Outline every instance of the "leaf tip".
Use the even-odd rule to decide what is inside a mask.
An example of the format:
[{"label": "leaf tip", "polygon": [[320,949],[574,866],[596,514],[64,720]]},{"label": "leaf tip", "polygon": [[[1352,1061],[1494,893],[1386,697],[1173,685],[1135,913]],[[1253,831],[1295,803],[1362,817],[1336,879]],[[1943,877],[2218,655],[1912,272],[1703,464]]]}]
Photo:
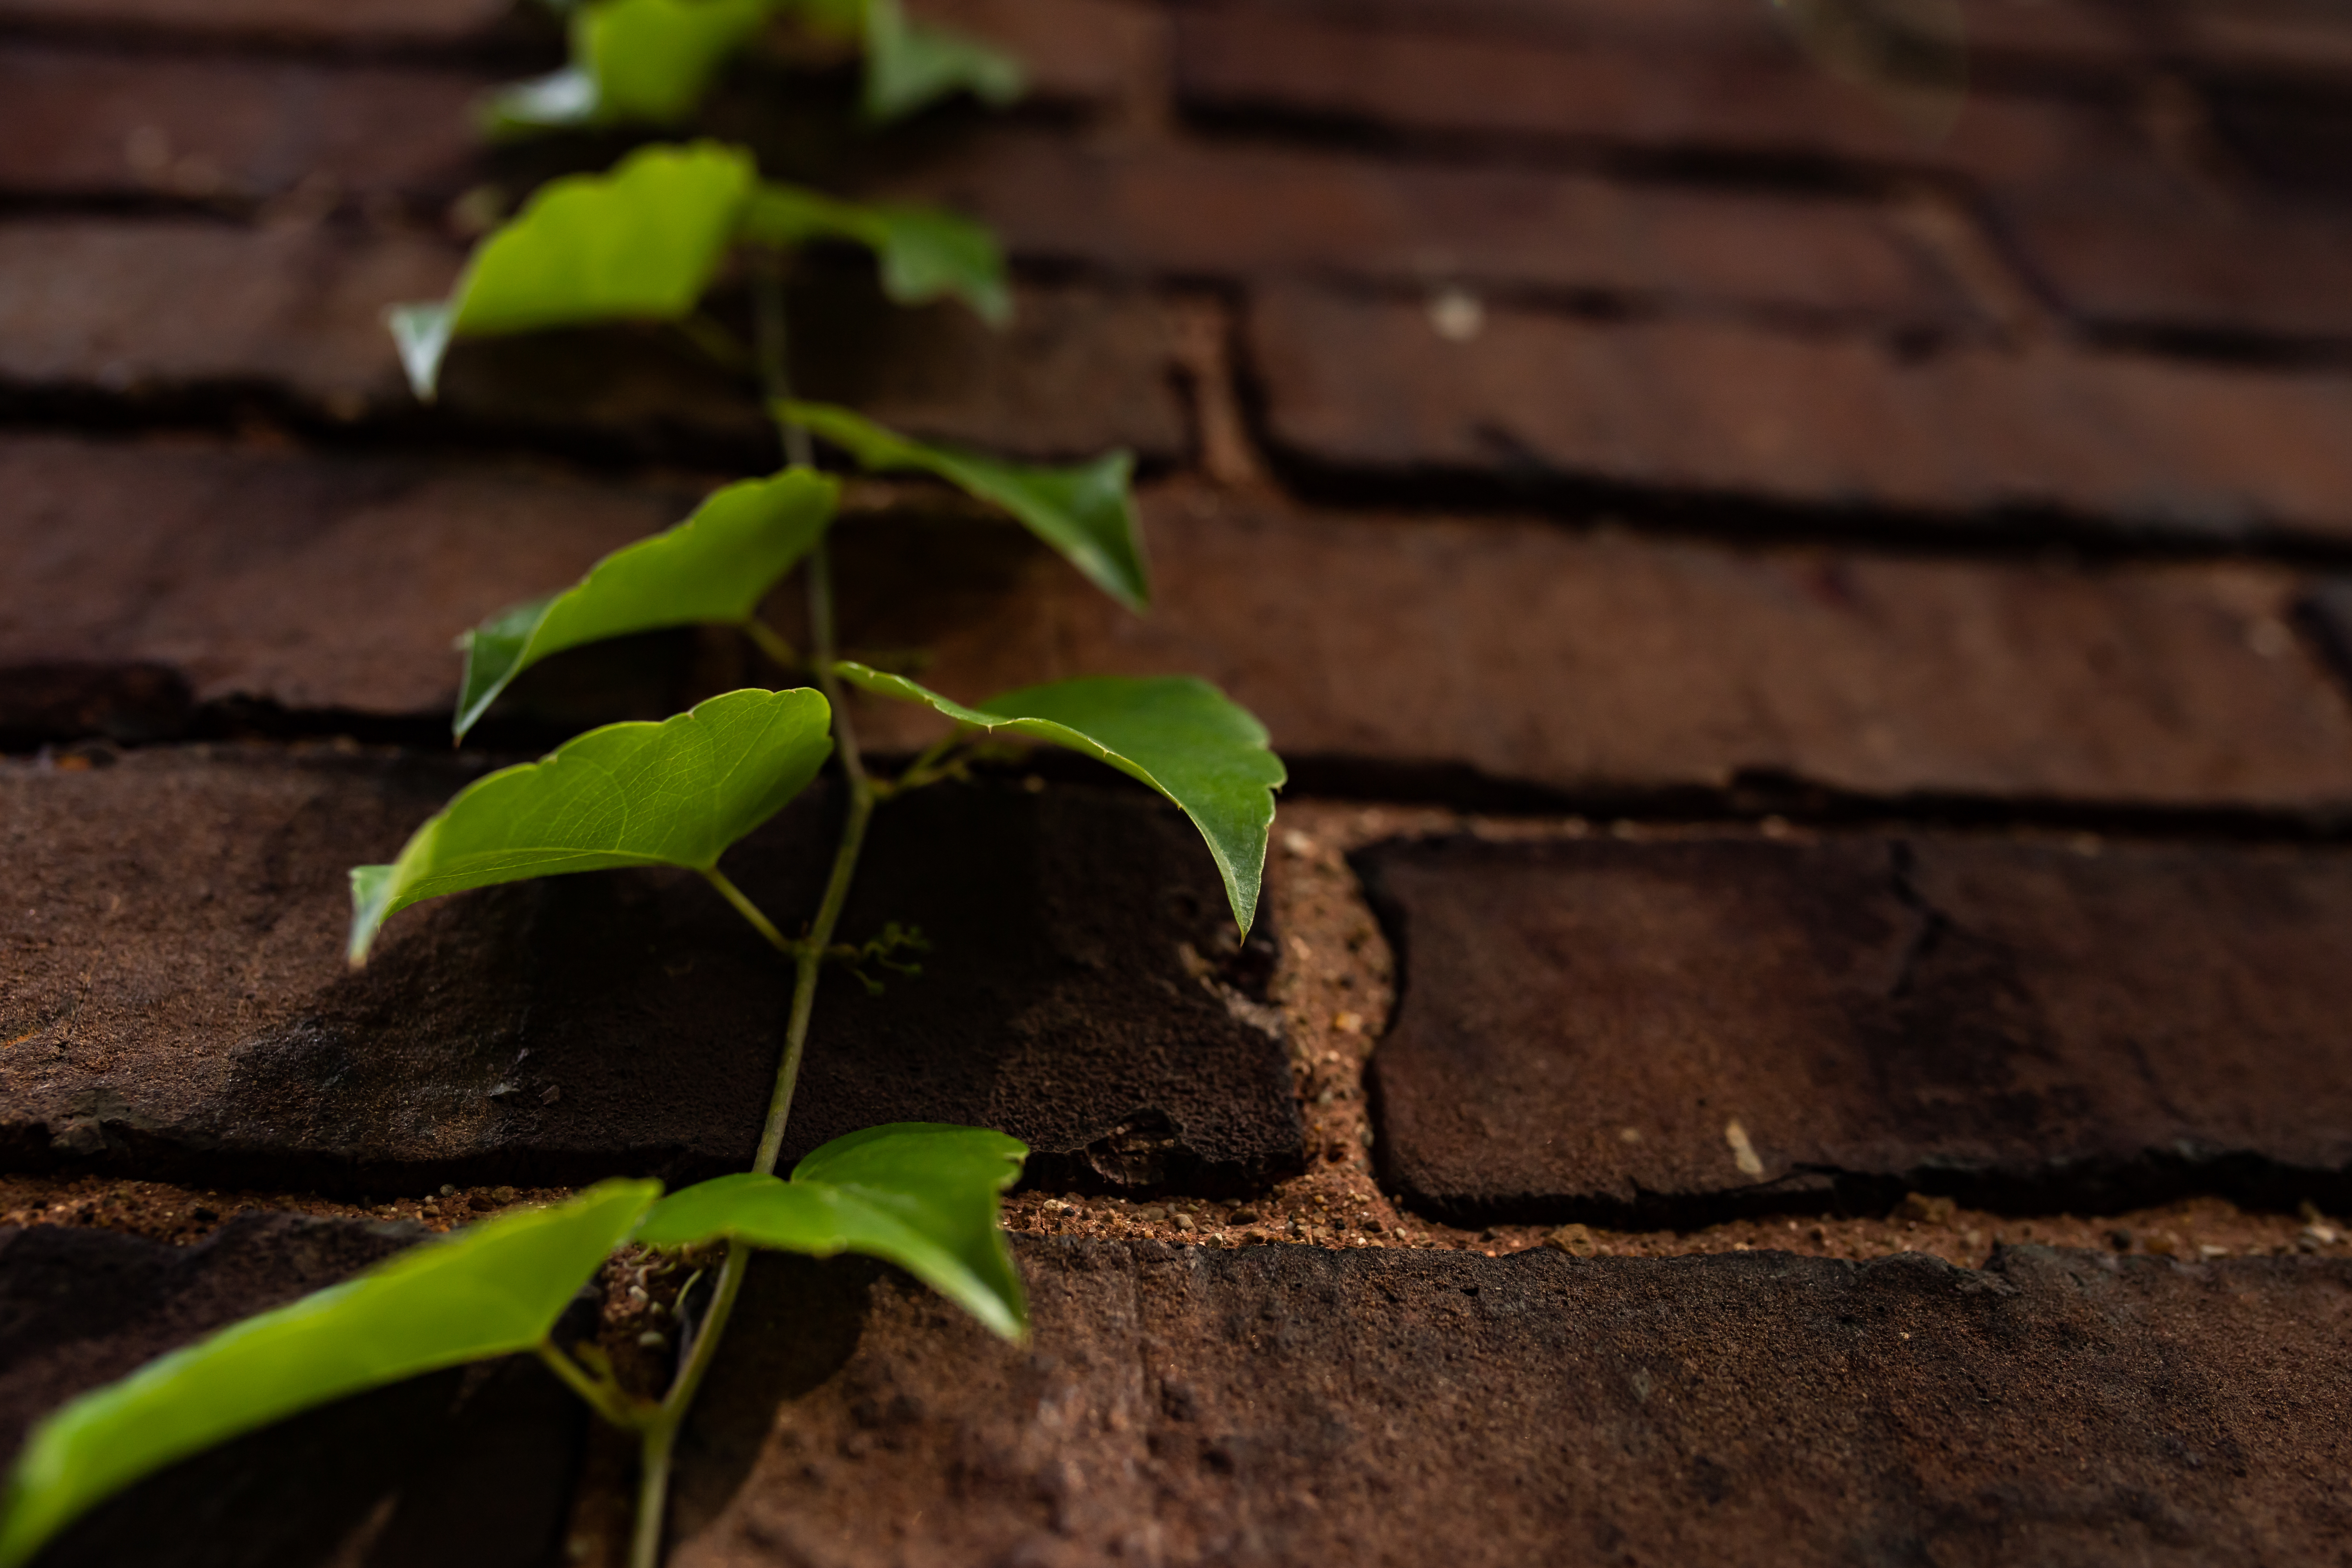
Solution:
[{"label": "leaf tip", "polygon": [[451,340],[455,321],[455,308],[446,300],[398,304],[387,307],[382,317],[393,338],[401,363],[413,392],[419,401],[430,405],[437,398],[437,375]]}]

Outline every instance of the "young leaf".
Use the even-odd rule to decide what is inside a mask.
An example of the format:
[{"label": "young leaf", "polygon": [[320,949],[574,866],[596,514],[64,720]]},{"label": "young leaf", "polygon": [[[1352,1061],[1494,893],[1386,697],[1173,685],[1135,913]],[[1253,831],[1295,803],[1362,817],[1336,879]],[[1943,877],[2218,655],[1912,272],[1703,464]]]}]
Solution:
[{"label": "young leaf", "polygon": [[1024,73],[1017,59],[961,35],[908,20],[898,0],[866,0],[865,14],[865,111],[877,122],[898,119],[950,93],[967,89],[992,107],[1002,107],[1018,99],[1025,89]]},{"label": "young leaf", "polygon": [[16,1568],[86,1510],[145,1475],[222,1441],[337,1398],[452,1365],[530,1350],[543,1341],[582,1285],[631,1230],[661,1190],[658,1182],[614,1180],[555,1207],[510,1213],[404,1253],[365,1275],[231,1326],[69,1403],[37,1426],[14,1465],[0,1508],[0,1568]]},{"label": "young leaf", "polygon": [[845,238],[867,247],[877,256],[885,291],[897,303],[913,305],[945,296],[960,298],[990,325],[1001,326],[1011,318],[1012,305],[1002,252],[991,230],[967,218],[934,209],[852,204],[796,186],[771,183],[761,185],[745,205],[740,237],[756,243],[786,247],[814,238]]},{"label": "young leaf", "polygon": [[1088,463],[1066,467],[1016,464],[953,447],[913,441],[835,405],[793,401],[780,405],[780,415],[845,451],[866,469],[929,471],[1010,512],[1121,605],[1140,613],[1149,606],[1150,589],[1129,490],[1132,455],[1119,450]]},{"label": "young leaf", "polygon": [[711,495],[685,522],[605,556],[568,591],[508,606],[463,637],[466,664],[454,731],[461,739],[504,688],[523,670],[553,653],[593,641],[659,627],[700,623],[744,624],[774,584],[813,547],[834,514],[838,490],[836,481],[803,468],[730,485]]},{"label": "young leaf", "polygon": [[520,879],[612,868],[663,865],[709,871],[728,847],[772,816],[808,783],[831,750],[829,709],[815,690],[742,690],[718,696],[665,721],[614,723],[572,739],[541,761],[499,771],[468,785],[415,833],[394,865],[355,867],[351,873],[354,911],[348,956],[359,967],[385,918],[412,904],[456,891]]},{"label": "young leaf", "polygon": [[926,1123],[896,1123],[852,1133],[824,1145],[799,1163],[790,1180],[750,1173],[721,1177],[676,1193],[654,1207],[638,1237],[651,1246],[679,1247],[723,1237],[765,1247],[824,1257],[852,1251],[898,1264],[973,1314],[994,1332],[1015,1341],[1025,1335],[1025,1308],[1021,1281],[999,1226],[999,1194],[1017,1178],[1027,1147],[1010,1136],[982,1129]]},{"label": "young leaf", "polygon": [[756,33],[770,14],[770,0],[596,0],[571,10],[571,62],[562,71],[505,89],[492,98],[488,112],[493,131],[527,131],[564,126],[629,121],[674,123],[691,114],[724,61]]},{"label": "young leaf", "polygon": [[650,146],[633,153],[609,174],[568,176],[541,186],[519,216],[481,242],[446,301],[394,307],[386,317],[418,397],[432,399],[442,357],[453,338],[519,332],[557,326],[620,320],[677,320],[691,312],[717,270],[756,176],[751,156],[740,149],[700,142],[688,146]]},{"label": "young leaf", "polygon": [[1273,791],[1287,778],[1283,763],[1266,746],[1267,733],[1256,719],[1206,682],[1193,678],[1085,678],[1028,688],[991,699],[979,709],[968,708],[899,677],[845,660],[835,667],[842,678],[879,695],[925,705],[969,727],[1048,742],[1095,757],[1146,784],[1183,810],[1200,831],[1219,869],[1235,920],[1245,935],[1254,921],[1274,810]]}]

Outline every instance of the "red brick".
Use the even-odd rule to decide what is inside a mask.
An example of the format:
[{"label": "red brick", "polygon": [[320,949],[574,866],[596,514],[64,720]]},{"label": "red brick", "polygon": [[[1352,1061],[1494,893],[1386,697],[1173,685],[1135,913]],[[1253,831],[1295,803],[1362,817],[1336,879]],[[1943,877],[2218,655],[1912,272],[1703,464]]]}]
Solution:
[{"label": "red brick", "polygon": [[444,710],[454,698],[458,665],[450,639],[497,608],[568,583],[601,554],[680,520],[695,499],[691,488],[583,482],[547,471],[365,459],[325,460],[289,453],[202,445],[106,444],[59,437],[21,437],[0,444],[0,576],[18,585],[0,612],[0,667],[163,665],[178,674],[198,703],[247,699],[294,710],[331,710],[367,715],[423,715]]},{"label": "red brick", "polygon": [[2087,110],[2053,101],[1988,95],[1970,98],[1951,137],[1939,144],[1923,141],[1876,99],[1805,63],[1792,48],[1716,51],[1465,35],[1431,24],[1414,29],[1359,27],[1270,12],[1187,8],[1178,13],[1175,66],[1180,100],[1192,108],[1334,118],[1418,132],[1615,143],[1645,149],[1709,151],[1767,157],[1853,159],[1899,166],[1990,171],[2032,163],[2063,148]]},{"label": "red brick", "polygon": [[[2324,809],[2352,801],[2352,720],[2323,666],[2283,630],[2297,583],[2268,569],[2191,566],[2090,570],[1979,563],[1817,549],[1741,550],[1571,531],[1542,521],[1341,515],[1176,484],[1143,497],[1159,601],[1150,618],[1129,617],[1011,527],[864,509],[840,543],[844,631],[855,647],[929,650],[926,678],[968,700],[1034,681],[1093,672],[1206,674],[1261,715],[1294,760],[1507,781],[1585,794],[1723,787],[1745,773],[1788,776],[1864,795],[2010,795],[2151,805]],[[254,700],[296,710],[431,719],[445,713],[457,667],[447,640],[491,608],[567,583],[603,552],[683,516],[694,489],[478,467],[20,437],[0,446],[0,577],[16,585],[0,614],[0,668],[20,699],[37,668],[168,672],[201,701]],[[910,749],[927,733],[911,709],[863,709],[860,728],[883,748]],[[679,693],[630,684],[625,700],[661,705]],[[635,711],[561,709],[584,724]]]},{"label": "red brick", "polygon": [[2273,530],[2341,536],[2352,531],[2352,377],[2337,371],[2270,372],[2045,347],[2021,353],[1961,346],[1914,360],[1867,340],[1797,337],[1734,325],[1684,321],[1607,324],[1516,310],[1494,310],[1474,342],[1446,342],[1421,309],[1294,288],[1260,293],[1250,334],[1274,438],[1283,449],[1322,465],[1392,472],[1429,468],[1741,495],[1802,506],[1898,508],[1956,515],[2025,507],[2170,532],[2225,538]]},{"label": "red brick", "polygon": [[407,395],[379,312],[388,303],[446,292],[463,258],[449,246],[419,237],[364,238],[314,227],[252,231],[194,219],[138,223],[52,218],[0,226],[0,274],[10,285],[0,298],[0,377],[21,385],[131,392],[188,384],[277,384],[348,416],[404,403]]},{"label": "red brick", "polygon": [[0,0],[0,21],[46,23],[94,30],[156,30],[305,42],[438,44],[470,40],[494,28],[512,10],[509,0]]},{"label": "red brick", "polygon": [[[2243,567],[2067,570],[1807,549],[1752,551],[1579,532],[1522,520],[1463,521],[1312,512],[1178,485],[1146,494],[1144,514],[1157,584],[1151,616],[1126,617],[1042,552],[1007,563],[952,527],[857,530],[841,546],[845,636],[866,647],[929,648],[925,679],[971,701],[1027,682],[1093,672],[1202,672],[1260,714],[1290,757],[1510,781],[1592,794],[1726,786],[1742,773],[1782,774],[1862,795],[1954,794],[2179,805],[2230,801],[2290,810],[2352,800],[2352,716],[2318,658],[2294,644],[2282,624],[2296,589],[2289,578]],[[910,747],[928,733],[903,706],[876,705],[859,721],[878,743]]]},{"label": "red brick", "polygon": [[992,43],[1019,58],[1026,72],[1032,95],[1044,100],[1078,100],[1097,106],[1124,104],[1142,114],[1158,112],[1167,98],[1166,20],[1160,6],[1131,0],[916,0],[908,13]]},{"label": "red brick", "polygon": [[2045,197],[2001,205],[2001,218],[2023,257],[2063,308],[2084,321],[2102,328],[2263,334],[2289,338],[2352,339],[2352,211],[2299,210],[2253,199],[2232,203],[2185,189],[2171,202],[2083,204]]},{"label": "red brick", "polygon": [[1141,276],[1340,275],[1416,285],[1465,282],[1512,289],[1591,290],[1931,321],[1957,319],[1964,310],[1941,275],[1876,205],[1865,202],[1720,194],[1531,171],[1201,144],[1091,147],[1065,137],[1013,131],[990,135],[921,175],[920,187],[987,217],[1022,255],[1079,260]]},{"label": "red brick", "polygon": [[[562,1186],[628,1171],[695,1180],[749,1163],[778,1058],[793,971],[697,877],[660,870],[556,878],[436,901],[395,919],[362,974],[344,967],[350,866],[383,858],[488,760],[478,755],[348,755],[322,747],[146,748],[85,772],[0,763],[0,845],[11,871],[0,936],[11,965],[0,1017],[0,1170],[85,1169],[268,1190],[425,1191],[444,1181]],[[1201,973],[1202,955],[1234,954],[1233,929],[1216,869],[1183,816],[1143,791],[1057,784],[1040,795],[1008,783],[925,790],[878,816],[841,929],[860,942],[897,921],[929,936],[920,976],[890,976],[882,994],[827,984],[817,1003],[785,1158],[860,1128],[906,1119],[997,1125],[1035,1146],[1032,1170],[1066,1185],[1225,1191],[1286,1174],[1302,1162],[1303,1134],[1280,1029],[1242,965]],[[835,798],[819,789],[728,851],[727,870],[750,897],[788,925],[816,907],[834,847]]]},{"label": "red brick", "polygon": [[45,194],[106,195],[152,192],[193,197],[267,197],[311,181],[333,191],[447,197],[470,176],[477,147],[472,102],[488,83],[482,75],[425,68],[342,68],[292,61],[110,54],[18,43],[0,47],[0,100],[10,105],[10,135],[0,142],[0,188]]},{"label": "red brick", "polygon": [[2321,0],[2186,0],[2168,8],[2174,41],[2203,64],[2233,70],[2266,70],[2300,76],[2315,73],[2352,74],[2352,28],[2341,8]]},{"label": "red brick", "polygon": [[2194,1266],[2017,1247],[1976,1271],[1910,1255],[1860,1265],[1767,1253],[1653,1260],[1257,1247],[1236,1249],[1024,1237],[1018,1253],[1033,1295],[1034,1343],[1003,1345],[921,1289],[858,1266],[756,1268],[680,1452],[677,1568],[941,1568],[948,1564],[1218,1563],[1398,1568],[1440,1560],[1466,1568],[1633,1562],[1812,1568],[1830,1563],[2161,1565],[2237,1561],[2333,1568],[2352,1520],[2343,1489],[2352,1383],[2339,1351],[2352,1272],[2341,1260],[2262,1258]]},{"label": "red brick", "polygon": [[[380,317],[386,304],[442,295],[463,261],[456,247],[411,234],[363,235],[331,226],[248,228],[190,220],[39,219],[0,226],[0,381],[40,391],[175,395],[242,386],[273,390],[340,419],[418,416]],[[795,376],[808,395],[851,402],[908,430],[1034,457],[1078,457],[1123,444],[1159,458],[1183,451],[1190,436],[1169,372],[1170,323],[1157,300],[1137,292],[1071,285],[1020,290],[1014,326],[994,333],[957,305],[906,312],[887,305],[859,274],[856,281],[816,281],[796,302]],[[671,337],[619,331],[541,334],[459,344],[446,369],[438,417],[642,451],[677,442],[754,463],[772,453],[772,432],[745,382],[715,370]]]},{"label": "red brick", "polygon": [[2273,1207],[2352,1196],[2352,1040],[2339,1026],[2352,994],[2339,935],[2352,917],[2352,862],[2340,853],[2115,843],[2097,848],[1971,838],[1830,838],[1806,844],[1700,837],[1648,843],[1432,841],[1377,847],[1354,858],[1402,962],[1399,1009],[1370,1068],[1382,1180],[1415,1205],[1460,1220],[1654,1217],[1676,1226],[1735,1207],[1820,1207],[1833,1190],[1866,1208],[1922,1187],[1997,1208],[2119,1210],[2205,1190]]}]

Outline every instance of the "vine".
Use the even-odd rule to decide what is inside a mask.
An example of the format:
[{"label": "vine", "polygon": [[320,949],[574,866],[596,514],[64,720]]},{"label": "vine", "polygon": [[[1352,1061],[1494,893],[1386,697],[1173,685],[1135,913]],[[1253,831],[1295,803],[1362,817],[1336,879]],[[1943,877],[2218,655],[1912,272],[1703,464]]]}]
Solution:
[{"label": "vine", "polygon": [[[959,300],[992,326],[1009,321],[1013,304],[999,245],[984,227],[946,211],[856,203],[763,178],[748,150],[707,140],[639,146],[606,173],[555,178],[478,247],[446,300],[392,307],[386,320],[416,395],[430,401],[450,349],[465,340],[620,321],[662,323],[755,382],[777,431],[785,466],[720,488],[676,527],[607,555],[575,584],[499,612],[467,633],[453,731],[461,742],[520,674],[567,647],[689,624],[733,627],[793,686],[733,690],[659,722],[610,724],[471,784],[415,832],[392,862],[353,868],[349,962],[363,965],[387,921],[413,904],[476,888],[551,876],[668,865],[696,871],[793,969],[792,1003],[751,1167],[662,1196],[659,1183],[616,1177],[552,1207],[510,1212],[405,1253],[362,1277],[247,1320],[70,1402],[35,1428],[0,1495],[0,1568],[15,1568],[96,1504],[152,1470],[308,1407],[409,1376],[495,1356],[533,1353],[603,1419],[635,1435],[641,1451],[632,1568],[659,1563],[674,1442],[719,1350],[753,1250],[868,1255],[901,1267],[1007,1339],[1026,1334],[1025,1300],[998,1214],[1027,1150],[1001,1131],[922,1123],[887,1124],[835,1140],[776,1175],[816,998],[828,963],[911,972],[921,936],[892,926],[863,944],[836,940],[872,814],[904,794],[959,777],[976,747],[1012,738],[1076,750],[1143,782],[1182,810],[1201,832],[1244,934],[1254,920],[1281,768],[1253,717],[1196,679],[1090,678],[1027,688],[970,707],[841,655],[835,631],[828,547],[840,487],[813,461],[819,440],[868,470],[926,473],[1004,510],[1115,600],[1139,613],[1150,600],[1124,453],[1055,468],[909,439],[845,408],[795,399],[786,372],[784,276],[792,254],[814,242],[845,242],[869,250],[895,302]],[[571,61],[558,73],[495,94],[484,118],[494,135],[685,121],[727,62],[780,18],[863,47],[866,117],[880,122],[960,90],[1001,103],[1020,90],[1017,65],[976,42],[908,22],[894,0],[597,0],[568,8]],[[629,1391],[593,1344],[558,1345],[556,1320],[616,1248],[724,1248],[659,1395]],[[719,868],[725,852],[797,797],[831,762],[846,801],[821,901],[792,934]],[[941,714],[953,729],[893,777],[870,772],[844,700],[849,687]],[[760,607],[793,572],[803,579],[811,646],[803,656],[761,616]],[[712,290],[739,276],[750,287],[756,342],[744,346],[704,307]]]}]

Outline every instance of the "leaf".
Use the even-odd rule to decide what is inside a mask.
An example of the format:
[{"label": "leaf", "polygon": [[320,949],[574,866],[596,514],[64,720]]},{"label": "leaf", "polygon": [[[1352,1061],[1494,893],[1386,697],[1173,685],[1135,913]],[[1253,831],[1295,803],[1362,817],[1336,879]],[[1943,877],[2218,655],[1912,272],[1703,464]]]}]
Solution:
[{"label": "leaf", "polygon": [[989,1130],[928,1123],[894,1123],[858,1131],[824,1144],[800,1163],[789,1181],[760,1173],[724,1176],[676,1193],[655,1206],[637,1237],[649,1246],[679,1247],[722,1236],[768,1248],[825,1257],[851,1251],[897,1264],[961,1306],[999,1335],[1017,1341],[1026,1335],[1023,1286],[999,1225],[999,1194],[1016,1179],[1028,1149],[1019,1140]]},{"label": "leaf", "polygon": [[749,153],[706,142],[685,146],[651,145],[633,153],[609,174],[566,176],[539,188],[520,215],[481,242],[446,303],[393,307],[386,314],[413,386],[420,399],[431,400],[443,354],[452,339],[619,320],[676,321],[689,314],[712,279],[734,232],[738,215],[757,177]]},{"label": "leaf", "polygon": [[837,482],[809,470],[793,468],[766,479],[740,481],[713,493],[684,523],[606,555],[568,591],[506,607],[462,637],[467,658],[454,731],[460,739],[515,677],[540,660],[562,649],[635,632],[696,623],[743,624],[775,584],[817,542],[835,510]]},{"label": "leaf", "polygon": [[1092,755],[1156,790],[1185,812],[1201,833],[1221,873],[1234,917],[1244,935],[1253,925],[1275,805],[1272,793],[1287,779],[1283,763],[1266,746],[1267,733],[1255,718],[1206,682],[1194,678],[1086,678],[1026,688],[991,699],[978,709],[969,708],[899,677],[845,660],[835,667],[841,677],[873,693],[929,707],[962,724],[992,732],[1007,731]]},{"label": "leaf", "polygon": [[571,63],[562,71],[499,91],[490,101],[489,115],[493,131],[527,131],[566,126],[630,122],[676,123],[692,113],[726,59],[755,35],[770,15],[770,0],[600,0],[571,9]]},{"label": "leaf", "polygon": [[896,120],[958,90],[968,90],[992,107],[1003,107],[1017,100],[1025,89],[1025,74],[1019,61],[1003,52],[956,33],[908,21],[898,0],[866,0],[865,17],[865,113],[877,122]]},{"label": "leaf", "polygon": [[558,1206],[508,1214],[401,1254],[365,1275],[236,1324],[68,1404],[36,1426],[10,1473],[0,1511],[0,1568],[16,1568],[89,1507],[156,1469],[246,1432],[341,1397],[453,1365],[529,1350],[543,1341],[582,1285],[630,1231],[661,1190],[658,1182],[614,1180]]},{"label": "leaf", "polygon": [[897,303],[913,305],[950,295],[963,300],[983,321],[999,327],[1011,319],[1012,306],[1002,250],[987,226],[949,212],[927,208],[852,204],[797,186],[769,183],[756,189],[743,211],[741,237],[756,243],[786,247],[814,238],[845,238],[866,246],[878,257],[885,292]]},{"label": "leaf", "polygon": [[402,908],[445,894],[510,881],[612,868],[665,865],[708,871],[728,847],[775,814],[808,783],[831,750],[829,709],[817,691],[744,689],[718,696],[665,721],[616,723],[572,739],[541,761],[496,772],[470,784],[415,832],[393,865],[355,867],[351,873],[354,910],[349,961],[360,967],[383,921]]},{"label": "leaf", "polygon": [[1013,463],[950,447],[918,442],[898,435],[847,409],[826,404],[793,401],[782,404],[780,414],[844,450],[867,469],[929,471],[1010,512],[1099,587],[1129,609],[1141,613],[1149,606],[1150,589],[1129,485],[1132,457],[1122,449],[1084,465],[1055,467]]}]

